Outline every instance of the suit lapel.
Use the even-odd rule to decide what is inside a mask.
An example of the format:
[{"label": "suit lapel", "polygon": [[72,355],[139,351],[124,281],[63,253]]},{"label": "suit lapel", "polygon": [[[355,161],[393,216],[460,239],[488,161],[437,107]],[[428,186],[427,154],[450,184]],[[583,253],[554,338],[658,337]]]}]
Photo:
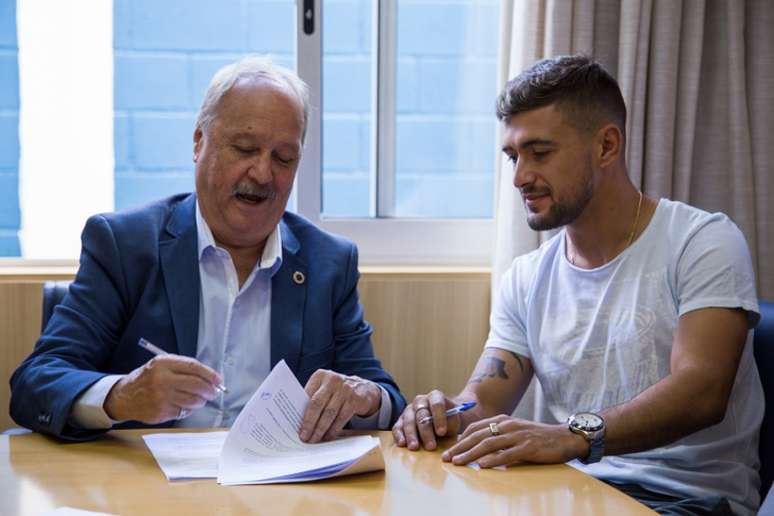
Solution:
[{"label": "suit lapel", "polygon": [[271,308],[271,368],[283,358],[293,371],[297,371],[303,335],[303,319],[306,296],[308,267],[298,254],[301,245],[283,219],[280,224],[283,252],[283,258],[282,265],[272,279]]},{"label": "suit lapel", "polygon": [[175,207],[160,243],[160,257],[166,290],[169,301],[172,320],[177,342],[178,354],[195,357],[197,348],[199,313],[200,281],[197,251],[197,234],[195,220],[195,209],[196,197],[192,194]]}]

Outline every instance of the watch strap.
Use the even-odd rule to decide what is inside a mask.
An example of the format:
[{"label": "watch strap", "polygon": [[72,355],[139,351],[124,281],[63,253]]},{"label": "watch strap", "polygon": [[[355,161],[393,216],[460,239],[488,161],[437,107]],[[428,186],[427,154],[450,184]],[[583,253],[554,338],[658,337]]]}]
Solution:
[{"label": "watch strap", "polygon": [[587,465],[599,462],[604,454],[604,440],[605,434],[604,429],[598,433],[589,441],[590,447],[589,454],[584,458],[579,459],[580,462]]}]

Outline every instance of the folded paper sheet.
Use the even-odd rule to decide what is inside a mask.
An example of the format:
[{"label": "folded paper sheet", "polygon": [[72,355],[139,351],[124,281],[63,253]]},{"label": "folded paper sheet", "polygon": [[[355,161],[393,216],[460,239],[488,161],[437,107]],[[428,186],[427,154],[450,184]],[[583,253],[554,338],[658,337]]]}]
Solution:
[{"label": "folded paper sheet", "polygon": [[308,400],[308,396],[283,360],[278,363],[245,406],[229,432],[181,433],[163,433],[144,436],[145,441],[168,479],[212,478],[217,475],[218,483],[229,485],[310,481],[319,479],[385,469],[378,439],[370,436],[349,437],[317,444],[308,444],[301,441],[297,434]]}]

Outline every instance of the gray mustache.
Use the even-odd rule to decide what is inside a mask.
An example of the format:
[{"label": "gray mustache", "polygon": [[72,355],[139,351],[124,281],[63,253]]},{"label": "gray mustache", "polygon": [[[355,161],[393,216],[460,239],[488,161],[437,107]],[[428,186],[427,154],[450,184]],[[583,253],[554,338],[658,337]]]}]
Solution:
[{"label": "gray mustache", "polygon": [[272,200],[276,199],[278,193],[270,186],[257,184],[249,181],[245,181],[236,185],[233,190],[233,194],[236,195],[241,194],[256,197],[261,199]]}]

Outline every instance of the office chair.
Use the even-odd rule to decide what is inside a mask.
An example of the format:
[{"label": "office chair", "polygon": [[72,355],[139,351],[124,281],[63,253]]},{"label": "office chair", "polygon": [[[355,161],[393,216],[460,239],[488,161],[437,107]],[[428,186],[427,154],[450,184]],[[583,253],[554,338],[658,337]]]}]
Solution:
[{"label": "office chair", "polygon": [[55,306],[61,302],[68,291],[70,281],[46,281],[43,288],[42,312],[41,331],[44,331],[48,321],[53,313]]},{"label": "office chair", "polygon": [[763,387],[765,402],[765,409],[763,422],[761,427],[759,448],[761,485],[761,500],[765,499],[774,479],[774,302],[759,300],[761,319],[754,331],[754,355]]},{"label": "office chair", "polygon": [[[46,281],[43,286],[41,331],[44,331],[56,305],[60,303],[63,299],[68,290],[70,281]],[[23,428],[10,428],[0,432],[0,435],[17,435],[30,433],[30,430]]]}]

